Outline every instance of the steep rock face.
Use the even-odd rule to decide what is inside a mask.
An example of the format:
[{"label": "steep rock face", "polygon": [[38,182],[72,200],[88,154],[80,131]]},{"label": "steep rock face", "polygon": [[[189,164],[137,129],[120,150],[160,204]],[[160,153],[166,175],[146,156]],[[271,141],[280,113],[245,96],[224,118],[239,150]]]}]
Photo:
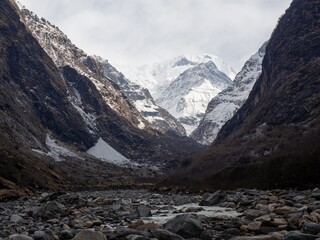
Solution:
[{"label": "steep rock face", "polygon": [[127,98],[119,88],[118,86],[105,77],[102,64],[94,58],[89,56],[82,50],[78,48],[70,41],[66,35],[55,26],[49,23],[46,19],[42,18],[41,19],[34,13],[22,7],[21,11],[26,23],[33,35],[38,41],[43,48],[52,59],[57,67],[69,66],[77,70],[81,74],[88,77],[95,85],[96,87],[101,93],[106,103],[115,111],[130,121],[134,126],[143,128],[148,126],[147,122]]},{"label": "steep rock face", "polygon": [[192,133],[190,137],[204,145],[209,145],[213,142],[222,126],[231,118],[242,105],[248,97],[251,90],[254,84],[259,77],[261,73],[262,69],[262,61],[265,54],[266,47],[267,43],[264,43],[257,53],[256,53],[247,61],[242,69],[236,76],[232,84],[226,89],[221,92],[215,97],[210,101],[207,107],[205,115],[201,120],[200,124]]},{"label": "steep rock face", "polygon": [[[206,55],[195,56],[185,55],[164,62],[151,65],[145,65],[137,68],[120,65],[116,67],[131,81],[147,88],[150,92],[156,103],[165,109],[182,123],[186,130],[188,135],[195,129],[205,112],[208,102],[219,92],[226,87],[226,84],[221,87],[221,82],[225,81],[226,77],[232,80],[235,76],[235,71],[219,58],[213,55],[204,54]],[[216,87],[214,84],[220,76],[220,83]]]},{"label": "steep rock face", "polygon": [[189,158],[184,162],[179,181],[189,174],[192,183],[198,181],[212,188],[223,187],[237,187],[241,186],[252,187],[306,187],[320,182],[319,176],[320,138],[320,99],[320,20],[319,16],[320,8],[320,1],[310,0],[294,0],[289,8],[279,22],[268,43],[262,69],[262,73],[253,88],[248,99],[234,116],[221,130],[211,149],[208,151]]},{"label": "steep rock face", "polygon": [[106,60],[96,57],[102,64],[104,69],[104,73],[106,77],[107,77],[120,86],[122,90],[135,106],[137,109],[148,122],[151,127],[163,133],[170,131],[175,131],[179,135],[185,136],[186,133],[184,128],[179,121],[178,121],[164,109],[155,104],[154,100],[151,95],[147,88],[143,88],[137,84],[133,83],[129,80],[121,73]]},{"label": "steep rock face", "polygon": [[206,108],[209,101],[225,88],[232,83],[231,79],[217,68],[213,61],[208,61],[210,62],[200,64],[192,68],[185,71],[181,74],[173,81],[170,84],[162,93],[161,97],[157,99],[157,103],[161,106],[166,109],[182,123],[186,130],[188,135],[197,127],[204,114]]}]

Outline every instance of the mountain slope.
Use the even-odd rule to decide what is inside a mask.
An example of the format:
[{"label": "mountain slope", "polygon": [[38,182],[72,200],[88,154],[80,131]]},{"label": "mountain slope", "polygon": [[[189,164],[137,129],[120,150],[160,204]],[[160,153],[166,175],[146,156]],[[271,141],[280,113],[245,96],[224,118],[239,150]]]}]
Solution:
[{"label": "mountain slope", "polygon": [[[126,119],[110,108],[106,101],[106,95],[101,94],[96,84],[85,74],[67,65],[58,68],[31,33],[20,16],[20,12],[10,0],[2,0],[0,4],[0,64],[0,173],[1,189],[6,179],[14,183],[31,188],[60,189],[72,189],[97,188],[109,186],[113,184],[130,184],[154,177],[164,169],[172,166],[181,156],[201,148],[188,139],[170,135],[166,136],[156,131],[150,132],[137,129]],[[130,161],[128,168],[123,168],[120,162],[126,159]],[[158,168],[156,172],[147,170],[144,165],[154,168]],[[94,154],[103,150],[101,155]]]},{"label": "mountain slope", "polygon": [[150,92],[156,103],[165,109],[182,123],[189,135],[198,124],[204,113],[208,103],[216,94],[226,87],[227,84],[215,86],[214,83],[217,83],[217,78],[221,77],[221,82],[225,81],[225,78],[233,79],[236,72],[219,58],[213,55],[208,55],[194,56],[184,55],[164,62],[151,65],[145,65],[137,68],[120,65],[116,67],[133,82],[146,87]]},{"label": "mountain slope", "polygon": [[143,128],[148,126],[147,122],[122,92],[117,85],[113,84],[109,79],[105,78],[102,64],[94,58],[89,56],[84,52],[73,44],[63,32],[43,18],[40,18],[35,14],[22,6],[21,11],[27,25],[36,39],[58,67],[70,66],[76,70],[81,74],[88,77],[95,85],[102,95],[107,104],[114,110],[122,116],[129,120],[135,127],[141,127]]},{"label": "mountain slope", "polygon": [[200,64],[192,68],[185,71],[181,74],[162,92],[162,96],[157,99],[157,103],[161,106],[166,109],[182,123],[186,130],[188,135],[196,128],[202,118],[209,101],[225,88],[233,82],[223,72],[219,71],[215,64],[211,61]]},{"label": "mountain slope", "polygon": [[185,136],[186,134],[184,127],[171,115],[164,109],[156,105],[148,89],[143,88],[139,85],[135,84],[130,81],[121,73],[106,60],[96,57],[102,64],[104,71],[105,76],[107,77],[120,86],[120,87],[137,109],[148,122],[151,127],[163,133],[165,133],[169,131],[173,131],[180,135]]},{"label": "mountain slope", "polygon": [[265,53],[266,43],[264,43],[257,53],[254,54],[245,64],[241,71],[238,73],[233,82],[229,87],[221,92],[215,97],[210,101],[207,107],[205,115],[201,120],[199,125],[192,133],[190,137],[204,145],[209,145],[213,142],[222,126],[231,118],[242,105],[247,98],[254,84],[259,77],[261,73],[262,69],[262,61]]},{"label": "mountain slope", "polygon": [[[181,183],[198,184],[212,188],[227,187],[264,187],[268,188],[277,187],[309,187],[313,184],[319,184],[320,132],[320,22],[319,14],[320,2],[315,0],[294,0],[289,8],[279,22],[268,43],[262,66],[262,73],[253,88],[247,100],[231,120],[223,126],[211,148],[206,152],[187,158],[179,172],[172,176],[173,181]],[[190,176],[189,180],[184,176]]]}]

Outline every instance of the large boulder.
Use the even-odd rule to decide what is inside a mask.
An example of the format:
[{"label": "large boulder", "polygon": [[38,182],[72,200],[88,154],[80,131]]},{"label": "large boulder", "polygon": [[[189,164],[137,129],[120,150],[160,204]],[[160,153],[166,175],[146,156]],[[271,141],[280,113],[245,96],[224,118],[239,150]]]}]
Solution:
[{"label": "large boulder", "polygon": [[204,198],[200,201],[199,205],[202,206],[212,206],[217,204],[221,202],[225,197],[225,196],[221,191],[217,191],[217,192],[211,194],[207,194],[202,197]]},{"label": "large boulder", "polygon": [[174,218],[170,220],[164,225],[164,229],[176,234],[177,234],[185,238],[188,238],[199,237],[200,235],[203,231],[203,223],[206,222],[206,218],[203,216],[194,215],[190,214],[186,214],[184,215],[179,215]]},{"label": "large boulder", "polygon": [[139,206],[138,206],[137,210],[139,217],[148,217],[152,215],[151,212],[151,211],[150,207],[149,207],[145,205],[141,205]]},{"label": "large boulder", "polygon": [[284,236],[284,240],[314,240],[320,237],[316,235],[314,235],[301,233],[299,232],[292,231],[288,233]]},{"label": "large boulder", "polygon": [[107,240],[106,236],[103,233],[99,232],[92,231],[88,230],[83,230],[77,234],[73,239],[74,240]]},{"label": "large boulder", "polygon": [[40,211],[41,218],[46,220],[50,219],[55,218],[55,215],[61,212],[62,209],[64,209],[64,205],[61,204],[55,201],[50,201],[43,206]]},{"label": "large boulder", "polygon": [[29,236],[23,235],[14,235],[10,237],[9,236],[9,240],[35,240]]},{"label": "large boulder", "polygon": [[155,238],[159,240],[184,240],[184,238],[182,238],[182,237],[178,235],[163,229],[153,229],[155,230],[151,230],[151,234],[153,238]]}]

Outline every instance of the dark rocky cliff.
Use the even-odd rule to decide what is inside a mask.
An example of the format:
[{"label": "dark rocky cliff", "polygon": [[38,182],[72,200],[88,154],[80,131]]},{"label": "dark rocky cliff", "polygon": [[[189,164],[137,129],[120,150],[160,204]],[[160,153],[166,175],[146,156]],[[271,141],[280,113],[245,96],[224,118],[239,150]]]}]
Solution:
[{"label": "dark rocky cliff", "polygon": [[267,46],[266,53],[262,66],[262,73],[253,88],[248,99],[232,119],[223,126],[211,148],[206,152],[189,157],[184,161],[183,169],[173,175],[172,179],[178,183],[194,185],[196,183],[210,188],[235,187],[306,187],[320,182],[318,171],[320,170],[320,116],[320,2],[315,0],[294,0],[289,8],[279,22]]},{"label": "dark rocky cliff", "polygon": [[[166,136],[156,131],[150,132],[137,129],[125,118],[110,108],[104,99],[109,95],[101,95],[94,84],[88,77],[81,75],[70,66],[58,68],[32,35],[26,26],[17,9],[10,0],[2,0],[0,4],[0,139],[0,189],[14,185],[7,183],[6,179],[14,183],[32,188],[69,189],[105,186],[109,184],[127,184],[134,181],[133,179],[154,177],[153,173],[141,167],[135,170],[112,165],[106,162],[99,161],[85,152],[94,145],[100,137],[112,147],[133,161],[153,167],[157,165],[166,168],[182,156],[199,149],[198,145],[185,138],[177,139],[171,136]],[[88,59],[87,64],[92,71],[101,72],[98,65]],[[53,149],[58,149],[58,153],[52,154]],[[63,157],[63,151],[68,152]]]}]

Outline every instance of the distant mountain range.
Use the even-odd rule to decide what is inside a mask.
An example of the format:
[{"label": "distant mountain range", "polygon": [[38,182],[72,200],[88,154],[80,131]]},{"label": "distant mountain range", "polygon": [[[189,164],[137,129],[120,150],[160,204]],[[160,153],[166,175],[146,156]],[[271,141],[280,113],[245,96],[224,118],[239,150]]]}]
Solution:
[{"label": "distant mountain range", "polygon": [[208,102],[221,91],[231,84],[236,74],[236,72],[219,58],[213,55],[206,54],[198,56],[185,55],[163,62],[150,65],[145,65],[137,68],[119,65],[117,67],[127,78],[136,83],[149,89],[150,92],[156,103],[165,109],[180,121],[185,128],[188,135],[197,127],[205,112]]}]

